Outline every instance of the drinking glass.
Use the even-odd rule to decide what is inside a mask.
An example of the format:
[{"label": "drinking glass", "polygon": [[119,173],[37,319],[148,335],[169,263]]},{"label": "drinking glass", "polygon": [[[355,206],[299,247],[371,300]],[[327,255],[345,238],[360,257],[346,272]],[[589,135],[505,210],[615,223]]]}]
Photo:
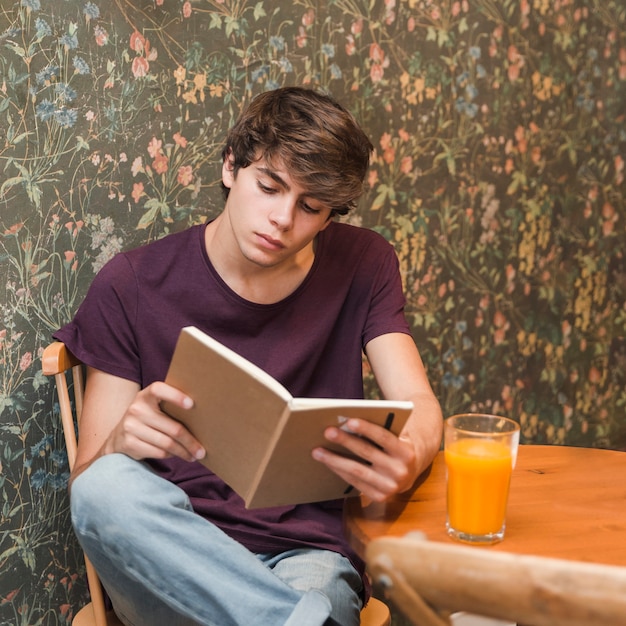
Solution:
[{"label": "drinking glass", "polygon": [[511,419],[489,414],[468,413],[451,416],[444,423],[444,451],[447,474],[447,518],[446,525],[448,534],[457,540],[469,543],[491,544],[501,541],[504,537],[506,522],[506,512],[511,475],[516,461],[520,431],[519,424]]}]

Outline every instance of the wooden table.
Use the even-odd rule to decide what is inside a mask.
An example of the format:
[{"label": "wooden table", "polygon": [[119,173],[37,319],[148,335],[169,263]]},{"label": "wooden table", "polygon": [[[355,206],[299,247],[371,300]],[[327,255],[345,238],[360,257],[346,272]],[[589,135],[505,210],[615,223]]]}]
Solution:
[{"label": "wooden table", "polygon": [[[505,537],[502,542],[483,549],[619,565],[626,565],[626,452],[557,446],[521,445],[511,482]],[[383,534],[401,536],[413,531],[421,531],[431,541],[454,542],[446,533],[446,480],[443,452],[440,452],[427,472],[418,480],[414,489],[385,503],[365,503],[359,497],[346,500],[344,519],[345,531],[353,548],[363,557],[368,541]]]}]

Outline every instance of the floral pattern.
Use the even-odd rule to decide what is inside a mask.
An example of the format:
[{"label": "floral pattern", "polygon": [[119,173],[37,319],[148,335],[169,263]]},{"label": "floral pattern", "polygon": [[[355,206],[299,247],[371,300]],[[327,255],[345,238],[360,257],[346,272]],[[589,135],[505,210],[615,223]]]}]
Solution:
[{"label": "floral pattern", "polygon": [[[624,205],[626,142],[626,6],[619,0],[297,0],[292,3],[252,0],[12,0],[0,12],[0,265],[4,295],[0,300],[0,492],[0,624],[68,624],[85,597],[84,568],[70,529],[66,489],[68,472],[52,384],[42,374],[38,358],[52,331],[72,317],[93,276],[114,254],[214,216],[222,205],[219,174],[222,139],[242,108],[256,93],[286,84],[312,84],[328,90],[354,112],[376,146],[364,200],[349,221],[381,232],[396,247],[407,297],[407,314],[444,414],[483,409],[518,419],[524,442],[626,448],[626,210]],[[378,393],[365,363],[367,394]]]}]

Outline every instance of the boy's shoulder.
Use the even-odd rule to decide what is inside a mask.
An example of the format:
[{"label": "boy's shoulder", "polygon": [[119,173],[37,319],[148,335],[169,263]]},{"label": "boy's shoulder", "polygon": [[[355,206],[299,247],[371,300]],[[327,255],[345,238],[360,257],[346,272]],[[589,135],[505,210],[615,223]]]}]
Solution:
[{"label": "boy's shoulder", "polygon": [[377,249],[384,253],[394,250],[392,244],[381,234],[376,231],[363,227],[343,222],[334,222],[321,233],[324,237],[325,244],[331,247],[339,249],[353,249],[368,248],[372,252]]},{"label": "boy's shoulder", "polygon": [[174,251],[181,249],[185,249],[191,242],[199,237],[204,230],[205,225],[194,225],[178,232],[168,234],[160,238],[129,250],[123,253],[132,257],[140,257],[145,256],[160,255],[169,250]]}]

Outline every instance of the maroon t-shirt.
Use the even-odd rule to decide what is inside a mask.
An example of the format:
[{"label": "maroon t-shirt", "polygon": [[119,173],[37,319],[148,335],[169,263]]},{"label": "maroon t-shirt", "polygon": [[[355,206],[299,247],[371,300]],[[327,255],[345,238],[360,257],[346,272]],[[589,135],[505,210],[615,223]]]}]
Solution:
[{"label": "maroon t-shirt", "polygon": [[[204,244],[205,226],[196,226],[137,249],[117,255],[96,276],[73,321],[55,333],[81,361],[104,372],[137,382],[142,387],[165,377],[178,335],[183,326],[194,325],[250,360],[279,380],[296,397],[363,398],[362,349],[375,337],[392,332],[410,333],[404,314],[404,300],[395,252],[386,239],[372,231],[334,222],[319,234],[314,263],[307,277],[293,293],[277,303],[266,305],[249,302],[232,291],[216,272],[208,258]],[[176,459],[149,462],[159,474],[183,488],[196,511],[254,552],[268,553],[310,547],[333,550],[347,556],[363,575],[363,564],[346,542],[342,530],[342,500],[286,507],[246,510],[240,497],[201,464]]]}]

